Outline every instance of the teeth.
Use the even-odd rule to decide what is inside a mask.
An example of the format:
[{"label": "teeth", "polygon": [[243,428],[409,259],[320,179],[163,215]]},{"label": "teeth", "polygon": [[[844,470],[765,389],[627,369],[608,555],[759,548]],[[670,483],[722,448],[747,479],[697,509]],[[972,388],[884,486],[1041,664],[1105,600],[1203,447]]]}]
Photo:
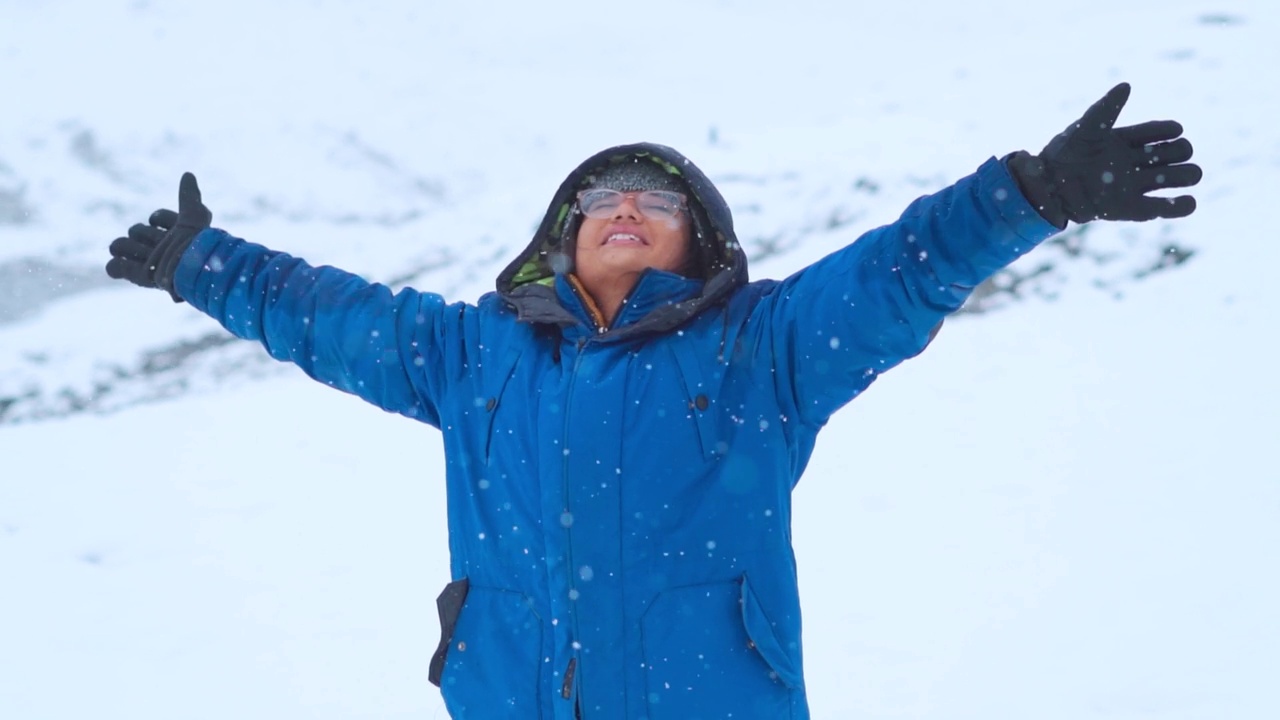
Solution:
[{"label": "teeth", "polygon": [[618,240],[637,242],[643,242],[639,236],[628,233],[616,233],[611,235],[607,238],[606,242],[610,242]]}]

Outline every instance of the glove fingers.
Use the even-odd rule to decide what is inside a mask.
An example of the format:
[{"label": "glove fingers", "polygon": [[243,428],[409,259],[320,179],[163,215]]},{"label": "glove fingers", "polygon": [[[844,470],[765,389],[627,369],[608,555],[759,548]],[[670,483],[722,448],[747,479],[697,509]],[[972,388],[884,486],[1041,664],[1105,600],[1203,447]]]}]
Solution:
[{"label": "glove fingers", "polygon": [[189,172],[184,172],[180,179],[179,196],[179,204],[180,210],[184,207],[198,204],[202,204],[202,196],[196,179],[193,173]]},{"label": "glove fingers", "polygon": [[114,279],[124,279],[144,287],[155,287],[150,281],[145,263],[140,263],[119,257],[114,257],[106,263],[105,269],[108,276]]},{"label": "glove fingers", "polygon": [[114,257],[105,264],[105,270],[108,276],[114,279],[126,279],[126,268],[131,264],[117,257]]},{"label": "glove fingers", "polygon": [[1188,216],[1194,212],[1196,208],[1195,198],[1191,196],[1180,196],[1176,197],[1145,197],[1137,204],[1131,220],[1144,221],[1160,218],[1179,218]]},{"label": "glove fingers", "polygon": [[1181,188],[1194,186],[1202,179],[1203,171],[1198,165],[1188,163],[1166,167],[1149,168],[1139,171],[1139,186],[1143,193],[1162,188]]},{"label": "glove fingers", "polygon": [[1192,157],[1193,148],[1189,140],[1185,138],[1180,138],[1171,142],[1144,145],[1138,153],[1137,165],[1144,166],[1171,165],[1188,161]]},{"label": "glove fingers", "polygon": [[154,248],[154,245],[148,245],[130,237],[120,237],[113,241],[109,247],[109,251],[113,258],[128,262],[145,264]]},{"label": "glove fingers", "polygon": [[177,223],[178,214],[172,210],[166,209],[159,209],[152,213],[148,221],[151,226],[166,230],[173,228]]},{"label": "glove fingers", "polygon": [[1121,111],[1127,102],[1131,91],[1129,83],[1120,83],[1114,87],[1086,111],[1079,121],[1084,130],[1092,132],[1098,129],[1108,129],[1113,128]]},{"label": "glove fingers", "polygon": [[202,202],[202,197],[195,175],[189,172],[185,172],[180,179],[179,198],[179,215],[182,219],[184,224],[202,228],[210,225],[212,218],[211,213]]},{"label": "glove fingers", "polygon": [[1168,120],[1145,122],[1137,125],[1118,128],[1115,131],[1124,141],[1131,145],[1141,145],[1170,140],[1179,137],[1183,131],[1182,125],[1176,121]]},{"label": "glove fingers", "polygon": [[163,239],[165,235],[165,230],[148,225],[140,224],[135,224],[128,229],[128,237],[133,240],[149,246],[153,248],[159,244]]}]

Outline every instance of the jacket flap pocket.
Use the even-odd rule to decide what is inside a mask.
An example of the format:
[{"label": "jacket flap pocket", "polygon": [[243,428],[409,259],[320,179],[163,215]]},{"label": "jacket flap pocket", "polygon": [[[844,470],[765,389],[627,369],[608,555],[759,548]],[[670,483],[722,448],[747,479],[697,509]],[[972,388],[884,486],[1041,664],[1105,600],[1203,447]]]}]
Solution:
[{"label": "jacket flap pocket", "polygon": [[517,362],[521,355],[521,351],[513,345],[507,349],[496,366],[488,369],[494,372],[485,374],[481,388],[482,396],[475,399],[476,406],[487,414],[486,424],[485,457],[486,463],[491,456],[495,417],[497,408],[503,401],[502,396],[514,372]]},{"label": "jacket flap pocket", "polygon": [[754,647],[787,687],[794,689],[803,685],[798,660],[798,653],[793,652],[780,641],[774,631],[773,624],[766,615],[750,585],[746,576],[742,577],[742,614],[747,633]]},{"label": "jacket flap pocket", "polygon": [[711,459],[725,451],[717,420],[720,414],[717,404],[726,369],[725,365],[716,361],[713,354],[700,360],[699,351],[687,339],[677,338],[672,347],[683,382],[689,405],[689,410],[695,421],[704,458]]},{"label": "jacket flap pocket", "polygon": [[[492,404],[496,405],[513,373],[517,362],[522,352],[516,345],[509,346],[494,367],[485,367],[483,386],[484,398],[477,398],[477,403]],[[492,410],[494,405],[490,405],[488,409]]]},{"label": "jacket flap pocket", "polygon": [[539,698],[543,669],[543,651],[541,621],[529,597],[520,591],[488,587],[478,583],[469,584],[466,596],[444,656],[440,677],[442,698],[449,716],[455,718],[487,718],[510,717],[514,711],[523,716],[523,711],[541,707]]}]

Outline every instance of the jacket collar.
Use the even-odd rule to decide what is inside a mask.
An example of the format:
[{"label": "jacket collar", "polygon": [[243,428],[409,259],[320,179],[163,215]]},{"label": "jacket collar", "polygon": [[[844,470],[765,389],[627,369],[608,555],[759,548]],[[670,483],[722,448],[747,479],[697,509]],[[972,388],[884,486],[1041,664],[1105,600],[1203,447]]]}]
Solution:
[{"label": "jacket collar", "polygon": [[625,331],[639,324],[655,310],[697,297],[705,284],[699,280],[687,278],[674,273],[649,268],[641,274],[634,289],[616,315],[611,326],[602,329],[592,300],[574,277],[562,274],[556,276],[555,286],[556,294],[561,306],[577,320],[576,324],[562,329],[565,338],[576,340],[581,337],[600,335],[607,337],[614,334],[630,335]]}]

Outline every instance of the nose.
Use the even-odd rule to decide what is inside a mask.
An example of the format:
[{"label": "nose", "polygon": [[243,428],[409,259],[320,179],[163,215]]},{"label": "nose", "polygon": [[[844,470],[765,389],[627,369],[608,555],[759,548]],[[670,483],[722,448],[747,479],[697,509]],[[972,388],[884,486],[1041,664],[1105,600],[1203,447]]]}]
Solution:
[{"label": "nose", "polygon": [[628,219],[638,221],[643,217],[638,207],[637,200],[633,195],[624,195],[613,214],[613,220]]}]

